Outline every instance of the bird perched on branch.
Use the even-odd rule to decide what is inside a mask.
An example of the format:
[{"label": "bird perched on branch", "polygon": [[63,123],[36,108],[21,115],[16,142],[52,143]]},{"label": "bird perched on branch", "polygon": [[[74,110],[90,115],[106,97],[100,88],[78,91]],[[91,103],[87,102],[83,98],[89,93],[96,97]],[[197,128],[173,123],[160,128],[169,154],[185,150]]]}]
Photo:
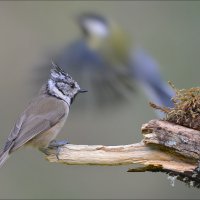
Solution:
[{"label": "bird perched on branch", "polygon": [[64,124],[68,116],[69,108],[77,94],[80,93],[86,92],[86,90],[81,89],[76,81],[75,81],[59,67],[52,62],[53,66],[50,77],[48,81],[41,89],[37,97],[33,99],[25,110],[19,117],[9,135],[3,149],[0,154],[0,166],[2,166],[12,152],[16,151],[16,150],[25,145],[30,145],[38,148],[41,150],[44,148],[48,147],[50,143],[56,145],[57,145],[55,141],[51,143],[55,138],[60,131]]},{"label": "bird perched on branch", "polygon": [[80,83],[86,85],[91,95],[84,98],[89,98],[88,102],[91,103],[91,101],[100,106],[101,108],[107,104],[112,105],[116,102],[121,102],[129,97],[130,100],[130,95],[135,91],[135,87],[141,86],[141,87],[147,96],[149,100],[159,105],[172,107],[171,97],[173,96],[174,92],[162,78],[157,64],[153,58],[148,53],[141,49],[133,49],[131,42],[125,31],[114,21],[112,19],[108,19],[95,13],[86,13],[77,17],[78,24],[82,32],[82,36],[79,40],[75,41],[68,45],[54,58],[59,65],[63,66],[64,70],[69,71],[76,79],[80,80]]}]

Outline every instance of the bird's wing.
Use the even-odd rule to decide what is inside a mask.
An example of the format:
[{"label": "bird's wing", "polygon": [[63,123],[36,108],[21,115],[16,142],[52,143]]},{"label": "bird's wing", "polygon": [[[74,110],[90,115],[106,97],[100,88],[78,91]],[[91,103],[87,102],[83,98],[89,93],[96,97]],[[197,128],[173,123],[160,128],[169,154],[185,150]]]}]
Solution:
[{"label": "bird's wing", "polygon": [[40,134],[46,131],[52,127],[52,125],[50,121],[45,119],[39,118],[38,119],[34,119],[36,120],[35,123],[35,127],[31,127],[33,128],[29,130],[29,131],[22,135],[19,135],[14,142],[14,144],[11,150],[12,151],[14,151],[23,145],[27,142],[29,141],[39,134]]},{"label": "bird's wing", "polygon": [[132,64],[133,73],[135,77],[139,83],[143,88],[150,101],[152,101],[157,104],[161,106],[172,107],[174,106],[172,100],[171,102],[171,98],[175,95],[175,93],[171,87],[166,83],[161,75],[159,68],[159,66],[154,58],[151,56],[145,51],[141,49],[137,49],[139,50],[135,51],[133,56],[132,59],[133,66]]},{"label": "bird's wing", "polygon": [[35,99],[32,102],[22,114],[12,130],[8,138],[4,148],[4,152],[8,150],[13,151],[20,147],[33,138],[37,135],[42,133],[49,129],[62,119],[67,114],[66,112],[66,108],[63,101],[57,99],[52,97],[42,96],[40,96]]}]

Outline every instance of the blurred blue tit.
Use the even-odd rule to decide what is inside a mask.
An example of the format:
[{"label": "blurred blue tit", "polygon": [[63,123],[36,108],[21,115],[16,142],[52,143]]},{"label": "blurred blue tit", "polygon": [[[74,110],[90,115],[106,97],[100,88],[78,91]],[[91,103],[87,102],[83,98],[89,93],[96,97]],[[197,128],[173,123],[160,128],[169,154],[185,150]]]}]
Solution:
[{"label": "blurred blue tit", "polygon": [[[127,60],[126,56],[128,55],[129,49],[129,43],[125,33],[113,23],[109,24],[107,20],[100,16],[95,14],[84,14],[77,17],[76,21],[80,28],[82,34],[81,37],[65,47],[56,55],[51,57],[57,65],[62,66],[63,70],[70,74],[89,90],[88,95],[85,96],[79,104],[85,101],[87,104],[102,108],[111,105],[128,100],[128,94],[132,94],[135,89],[132,76],[128,69],[122,66],[123,65],[122,60]],[[37,76],[43,81],[50,65],[47,64],[41,67],[37,71]],[[39,83],[38,79],[36,83]]]},{"label": "blurred blue tit", "polygon": [[106,105],[112,105],[116,103],[120,103],[129,98],[130,101],[130,94],[132,95],[135,90],[135,86],[137,85],[141,86],[148,98],[159,105],[172,106],[171,98],[173,94],[172,90],[162,79],[157,65],[153,58],[142,50],[134,50],[129,37],[123,29],[111,19],[108,19],[95,13],[86,13],[77,17],[77,21],[81,31],[82,31],[82,37],[68,45],[56,56],[52,59],[60,66],[68,73],[69,73],[85,87],[89,90],[90,95],[85,95],[85,101],[99,105],[101,108]]}]

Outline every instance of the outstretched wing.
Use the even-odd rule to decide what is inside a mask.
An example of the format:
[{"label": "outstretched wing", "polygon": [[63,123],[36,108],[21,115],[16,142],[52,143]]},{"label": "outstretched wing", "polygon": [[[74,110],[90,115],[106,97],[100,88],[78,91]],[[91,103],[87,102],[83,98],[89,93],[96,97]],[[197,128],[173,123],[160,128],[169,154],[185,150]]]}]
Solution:
[{"label": "outstretched wing", "polygon": [[41,95],[34,99],[29,105],[19,118],[11,132],[4,147],[4,152],[8,150],[12,152],[13,151],[17,149],[32,139],[39,134],[40,134],[46,131],[52,127],[62,119],[65,115],[66,114],[68,114],[68,109],[66,113],[66,108],[65,102],[64,102],[53,97],[50,97],[45,95]]}]

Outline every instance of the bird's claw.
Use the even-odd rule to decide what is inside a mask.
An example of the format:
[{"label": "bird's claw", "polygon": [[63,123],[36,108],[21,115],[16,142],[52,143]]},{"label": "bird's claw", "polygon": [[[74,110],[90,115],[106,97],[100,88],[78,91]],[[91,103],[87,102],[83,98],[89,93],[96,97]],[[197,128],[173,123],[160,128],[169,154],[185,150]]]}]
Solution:
[{"label": "bird's claw", "polygon": [[48,147],[48,148],[52,149],[56,148],[56,152],[55,155],[58,161],[59,159],[60,147],[64,145],[69,144],[69,141],[65,140],[55,140],[51,141]]},{"label": "bird's claw", "polygon": [[51,141],[48,147],[49,148],[55,148],[56,147],[57,148],[64,145],[69,144],[69,141],[67,140],[54,140],[52,141]]}]

